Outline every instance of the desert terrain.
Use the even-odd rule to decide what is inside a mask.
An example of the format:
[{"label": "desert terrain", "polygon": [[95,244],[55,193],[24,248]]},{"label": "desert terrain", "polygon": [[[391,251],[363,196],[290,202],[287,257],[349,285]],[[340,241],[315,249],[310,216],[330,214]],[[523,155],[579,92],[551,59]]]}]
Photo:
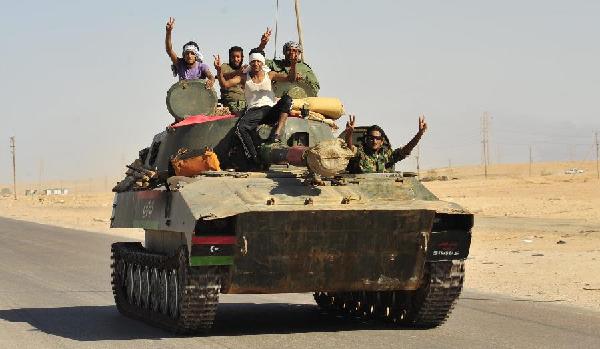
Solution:
[{"label": "desert terrain", "polygon": [[[421,177],[440,178],[444,175],[448,180],[433,180],[423,183],[442,200],[457,202],[476,214],[470,257],[467,261],[466,288],[484,292],[501,294],[524,302],[554,302],[600,311],[600,189],[600,181],[596,178],[596,162],[533,163],[530,171],[529,164],[513,164],[491,165],[486,179],[483,174],[483,167],[477,166],[439,169],[421,172]],[[109,191],[112,181],[90,179],[82,182],[65,182],[59,184],[70,189],[69,195],[53,196],[20,196],[15,201],[12,196],[0,198],[0,216],[143,240],[143,230],[108,229],[113,196]],[[565,170],[575,167],[585,172],[566,175]],[[57,183],[36,184],[42,187],[57,187]],[[18,188],[26,188],[28,184],[20,184]]]}]

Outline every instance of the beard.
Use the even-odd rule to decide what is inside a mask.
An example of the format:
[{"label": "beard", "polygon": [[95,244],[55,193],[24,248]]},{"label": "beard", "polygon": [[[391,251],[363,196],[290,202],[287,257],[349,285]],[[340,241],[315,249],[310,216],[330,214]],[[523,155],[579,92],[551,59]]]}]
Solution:
[{"label": "beard", "polygon": [[243,62],[236,63],[232,61],[229,61],[229,64],[232,69],[237,70],[241,68]]}]

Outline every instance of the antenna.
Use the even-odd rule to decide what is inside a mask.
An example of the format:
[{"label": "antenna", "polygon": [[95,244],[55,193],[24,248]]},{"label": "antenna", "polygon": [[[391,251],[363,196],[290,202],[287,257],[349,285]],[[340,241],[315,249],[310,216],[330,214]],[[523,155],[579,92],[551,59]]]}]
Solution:
[{"label": "antenna", "polygon": [[295,6],[296,20],[298,35],[299,40],[299,44],[302,50],[301,56],[303,61],[306,62],[305,51],[305,49],[303,43],[303,35],[301,23],[300,18],[300,2],[299,0],[295,0]]},{"label": "antenna", "polygon": [[416,150],[417,148],[416,158],[417,176],[418,177],[420,178],[420,145],[417,145]]},{"label": "antenna", "polygon": [[10,147],[12,155],[12,159],[13,177],[13,186],[14,200],[17,200],[17,196],[16,177],[16,154],[15,137],[11,135],[10,140]]},{"label": "antenna", "polygon": [[274,54],[273,59],[275,59],[276,58],[277,48],[278,27],[278,18],[279,4],[279,0],[276,0],[275,20],[275,26],[274,45]]}]

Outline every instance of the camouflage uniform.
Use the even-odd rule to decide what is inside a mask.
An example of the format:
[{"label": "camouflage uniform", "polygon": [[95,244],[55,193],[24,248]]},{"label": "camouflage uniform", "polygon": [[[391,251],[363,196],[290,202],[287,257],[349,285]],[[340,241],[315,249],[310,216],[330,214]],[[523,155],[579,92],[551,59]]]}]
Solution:
[{"label": "camouflage uniform", "polygon": [[[220,88],[221,98],[220,102],[225,106],[229,108],[230,112],[236,114],[243,114],[246,108],[246,103],[243,90],[241,84],[228,88]],[[225,63],[221,65],[221,67],[223,74],[234,72],[234,70],[229,64]]]},{"label": "camouflage uniform", "polygon": [[[309,65],[299,60],[296,65],[296,71],[302,79],[304,81],[308,83],[315,91],[318,96],[320,86],[316,76]],[[266,65],[272,70],[276,72],[284,72],[289,73],[290,67],[285,65],[285,60],[276,59],[274,60],[267,60]]]},{"label": "camouflage uniform", "polygon": [[351,173],[373,173],[394,172],[394,164],[406,158],[409,154],[403,151],[403,148],[398,148],[393,150],[386,146],[382,147],[378,152],[372,151],[361,146],[357,148],[356,156],[351,161],[349,167]]}]

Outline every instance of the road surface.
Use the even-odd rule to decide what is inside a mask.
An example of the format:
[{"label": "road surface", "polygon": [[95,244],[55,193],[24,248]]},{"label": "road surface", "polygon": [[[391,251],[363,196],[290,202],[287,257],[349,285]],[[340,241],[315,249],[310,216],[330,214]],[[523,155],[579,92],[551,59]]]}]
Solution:
[{"label": "road surface", "polygon": [[122,239],[111,236],[0,218],[0,349],[45,348],[332,348],[600,348],[600,313],[555,304],[531,302],[472,292],[466,289],[448,322],[440,328],[429,330],[403,329],[380,323],[341,319],[318,311],[310,294],[250,295],[222,295],[217,317],[217,324],[210,336],[189,337],[177,336],[121,316],[114,306],[110,287],[109,254],[111,242]]}]

